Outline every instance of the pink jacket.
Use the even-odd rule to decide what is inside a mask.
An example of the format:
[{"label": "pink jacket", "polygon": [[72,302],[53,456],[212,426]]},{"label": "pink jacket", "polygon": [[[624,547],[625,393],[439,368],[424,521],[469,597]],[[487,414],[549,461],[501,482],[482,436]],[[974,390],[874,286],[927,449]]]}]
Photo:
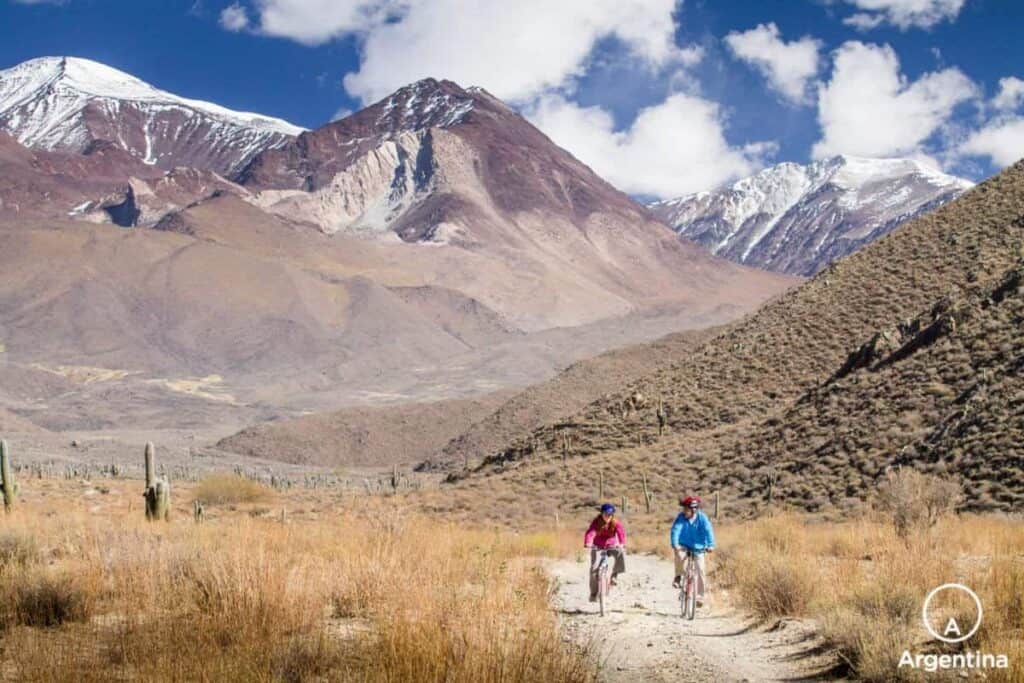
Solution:
[{"label": "pink jacket", "polygon": [[618,519],[614,519],[614,529],[610,532],[603,529],[603,520],[596,518],[590,525],[585,534],[584,541],[585,546],[593,546],[597,548],[602,549],[619,546],[624,546],[626,542],[626,536],[624,527]]}]

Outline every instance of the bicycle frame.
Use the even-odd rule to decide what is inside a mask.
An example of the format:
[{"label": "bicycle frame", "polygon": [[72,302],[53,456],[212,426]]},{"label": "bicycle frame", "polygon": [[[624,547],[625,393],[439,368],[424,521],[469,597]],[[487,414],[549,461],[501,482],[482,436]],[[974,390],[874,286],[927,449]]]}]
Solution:
[{"label": "bicycle frame", "polygon": [[610,589],[610,577],[609,554],[607,549],[600,549],[599,556],[598,566],[596,570],[598,577],[598,588],[599,608],[600,616],[605,616],[605,603],[607,595]]},{"label": "bicycle frame", "polygon": [[680,583],[680,594],[681,616],[689,620],[694,620],[696,611],[696,598],[698,574],[697,571],[697,555],[692,549],[686,548],[686,567],[683,579]]}]

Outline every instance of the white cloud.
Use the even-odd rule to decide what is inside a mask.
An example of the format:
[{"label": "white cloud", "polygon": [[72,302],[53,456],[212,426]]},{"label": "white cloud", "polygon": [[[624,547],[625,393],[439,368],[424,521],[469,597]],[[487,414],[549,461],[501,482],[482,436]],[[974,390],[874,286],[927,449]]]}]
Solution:
[{"label": "white cloud", "polygon": [[256,0],[260,31],[264,34],[285,37],[313,46],[346,35],[356,35],[361,42],[361,67],[344,78],[347,92],[369,103],[402,86],[428,76],[452,79],[464,85],[482,85],[501,98],[515,101],[529,99],[547,90],[566,86],[585,71],[595,44],[605,38],[617,38],[639,62],[652,68],[693,64],[702,57],[699,48],[680,49],[674,42],[676,0],[520,0],[511,3],[488,0]]},{"label": "white cloud", "polygon": [[845,0],[846,4],[850,4],[862,11],[845,19],[844,23],[860,30],[869,30],[887,23],[904,30],[911,28],[919,28],[928,29],[945,20],[952,21],[956,19],[966,0]]},{"label": "white cloud", "polygon": [[559,144],[621,190],[632,193],[654,195],[662,198],[709,189],[731,180],[751,174],[763,166],[763,156],[774,151],[775,144],[761,143],[739,148],[731,147],[724,136],[724,116],[716,103],[689,94],[673,94],[660,104],[641,110],[629,129],[616,132],[612,116],[601,107],[581,107],[559,95],[543,95],[526,113],[527,117]]},{"label": "white cloud", "polygon": [[831,80],[819,87],[818,116],[823,136],[814,146],[812,154],[816,159],[842,154],[880,157],[923,154],[923,144],[951,118],[957,105],[977,96],[977,87],[956,67],[926,74],[911,83],[900,72],[899,60],[893,48],[849,41],[834,52],[834,65]]},{"label": "white cloud", "polygon": [[691,62],[699,58],[699,52],[679,50],[674,43],[673,0],[520,0],[516,2],[494,2],[486,0],[436,0],[415,2],[401,20],[378,26],[365,37],[360,71],[348,74],[343,81],[348,92],[368,102],[381,98],[403,84],[430,76],[449,78],[464,85],[482,85],[502,99],[522,102],[550,89],[562,87],[585,71],[588,58],[598,40],[615,36],[643,63],[658,68],[674,61]]},{"label": "white cloud", "polygon": [[247,28],[249,24],[249,19],[245,9],[236,2],[222,10],[220,14],[219,23],[226,30],[232,32],[238,32]]},{"label": "white cloud", "polygon": [[348,34],[365,32],[385,22],[390,18],[401,14],[412,0],[255,0],[260,22],[260,30],[267,35],[288,38],[307,45],[317,45]]},{"label": "white cloud", "polygon": [[991,122],[979,130],[971,134],[960,148],[960,153],[969,156],[981,156],[990,158],[993,163],[1001,167],[1009,166],[1024,157],[1024,117],[1015,117]]},{"label": "white cloud", "polygon": [[349,116],[354,113],[352,109],[342,106],[331,116],[330,121],[332,122],[340,120]]},{"label": "white cloud", "polygon": [[992,104],[998,111],[1015,111],[1024,104],[1024,80],[1012,76],[1000,79],[999,84],[1000,88],[999,93],[992,99]]},{"label": "white cloud", "polygon": [[821,42],[809,36],[787,43],[782,40],[776,23],[768,23],[744,32],[731,32],[725,38],[726,44],[738,58],[751,64],[767,79],[772,88],[794,103],[807,103],[807,87],[810,80],[817,74]]}]

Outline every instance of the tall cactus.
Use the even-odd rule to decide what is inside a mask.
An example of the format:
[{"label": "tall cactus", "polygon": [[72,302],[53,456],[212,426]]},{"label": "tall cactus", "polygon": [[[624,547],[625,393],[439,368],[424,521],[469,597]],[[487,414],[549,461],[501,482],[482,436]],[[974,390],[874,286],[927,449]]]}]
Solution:
[{"label": "tall cactus", "polygon": [[5,511],[10,512],[15,505],[17,492],[16,484],[13,477],[8,446],[6,440],[0,440],[0,478],[2,478],[2,483],[0,483]]},{"label": "tall cactus", "polygon": [[145,464],[145,486],[147,490],[153,487],[155,480],[155,466],[154,462],[155,458],[155,449],[152,442],[147,442],[145,446],[145,452],[144,456]]},{"label": "tall cactus", "polygon": [[653,495],[649,487],[646,472],[642,472],[642,489],[646,512],[651,514]]},{"label": "tall cactus", "polygon": [[170,483],[164,478],[156,478],[154,465],[155,449],[151,442],[146,444],[145,451],[145,465],[146,487],[144,493],[146,519],[152,521],[160,520],[169,521],[170,501]]}]

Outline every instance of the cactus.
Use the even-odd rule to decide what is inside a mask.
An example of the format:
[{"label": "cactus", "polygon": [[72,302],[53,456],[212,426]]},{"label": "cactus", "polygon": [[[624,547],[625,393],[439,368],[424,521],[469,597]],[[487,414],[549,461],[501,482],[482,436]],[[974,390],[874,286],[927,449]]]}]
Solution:
[{"label": "cactus", "polygon": [[778,480],[778,476],[774,469],[769,469],[765,478],[766,494],[766,498],[769,505],[773,503],[774,488]]},{"label": "cactus", "polygon": [[152,442],[147,442],[145,446],[145,452],[144,456],[145,464],[145,486],[147,490],[153,487],[155,480],[155,466],[154,468],[155,450]]},{"label": "cactus", "polygon": [[713,517],[716,522],[719,518],[720,508],[720,493],[716,490],[713,496],[714,506]]},{"label": "cactus", "polygon": [[628,499],[625,495],[621,495],[621,511],[624,515],[628,509]]},{"label": "cactus", "polygon": [[204,515],[205,513],[203,504],[199,500],[195,500],[193,503],[194,520],[196,523],[200,523],[204,521]]},{"label": "cactus", "polygon": [[665,426],[667,421],[667,413],[665,412],[663,399],[659,398],[657,411],[658,431],[659,436],[663,435]]},{"label": "cactus", "polygon": [[169,521],[170,501],[171,490],[169,482],[165,479],[156,478],[154,469],[155,451],[153,443],[147,443],[145,449],[145,467],[146,487],[144,493],[146,519],[152,521],[160,520]]},{"label": "cactus", "polygon": [[399,471],[398,464],[394,465],[391,477],[390,482],[393,492],[397,494],[401,480],[401,475]]},{"label": "cactus", "polygon": [[603,501],[605,489],[604,484],[604,475],[603,470],[599,470],[599,494],[598,498]]},{"label": "cactus", "polygon": [[0,480],[0,490],[2,493],[5,511],[10,512],[15,506],[17,491],[16,483],[13,477],[8,446],[6,440],[0,440]]},{"label": "cactus", "polygon": [[649,488],[646,474],[645,471],[642,475],[642,488],[646,512],[649,514],[651,510],[653,495]]}]

